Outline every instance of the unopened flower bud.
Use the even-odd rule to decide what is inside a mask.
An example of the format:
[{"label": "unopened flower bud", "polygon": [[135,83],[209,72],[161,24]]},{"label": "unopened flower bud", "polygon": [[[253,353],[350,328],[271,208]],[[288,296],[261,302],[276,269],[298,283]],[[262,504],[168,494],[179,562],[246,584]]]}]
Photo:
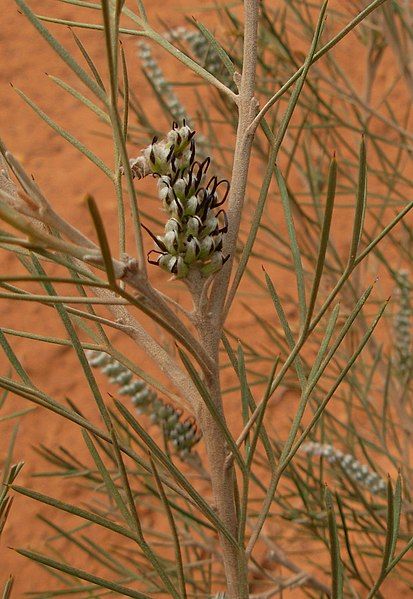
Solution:
[{"label": "unopened flower bud", "polygon": [[176,256],[173,256],[169,254],[163,254],[159,259],[158,264],[162,269],[167,271],[171,273],[176,262]]},{"label": "unopened flower bud", "polygon": [[196,214],[197,209],[198,205],[198,201],[197,197],[194,195],[192,196],[186,200],[185,207],[185,215],[189,215],[192,216]]},{"label": "unopened flower bud", "polygon": [[223,262],[223,255],[219,252],[214,252],[211,257],[211,259],[209,263],[202,267],[201,271],[204,276],[209,276],[213,274],[222,268]]},{"label": "unopened flower bud", "polygon": [[158,174],[163,175],[167,173],[169,169],[168,161],[170,150],[164,142],[154,142],[143,152],[144,156],[150,165],[152,172]]},{"label": "unopened flower bud", "polygon": [[195,238],[190,239],[192,240],[186,242],[186,250],[184,258],[186,264],[190,265],[191,264],[197,260],[197,256],[199,252],[199,244]]},{"label": "unopened flower bud", "polygon": [[184,260],[180,255],[177,260],[176,269],[176,273],[177,278],[185,278],[187,275],[189,271],[188,265],[184,262]]},{"label": "unopened flower bud", "polygon": [[213,250],[214,248],[214,242],[212,236],[208,236],[201,240],[200,245],[199,259],[207,258]]},{"label": "unopened flower bud", "polygon": [[178,251],[178,239],[177,232],[175,231],[169,230],[163,237],[159,237],[160,240],[162,240],[166,248],[170,254],[176,255]]},{"label": "unopened flower bud", "polygon": [[188,219],[187,224],[187,233],[196,237],[198,236],[198,231],[199,233],[200,226],[202,226],[202,222],[200,218],[197,216],[193,216]]}]

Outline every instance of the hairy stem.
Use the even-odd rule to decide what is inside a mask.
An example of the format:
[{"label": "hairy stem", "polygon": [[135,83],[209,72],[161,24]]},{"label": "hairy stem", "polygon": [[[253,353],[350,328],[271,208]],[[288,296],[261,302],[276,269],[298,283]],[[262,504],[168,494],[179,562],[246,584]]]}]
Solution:
[{"label": "hairy stem", "polygon": [[[215,365],[213,372],[204,372],[204,379],[216,409],[224,421],[225,417],[222,403],[219,372],[219,344],[223,320],[223,310],[231,273],[234,256],[232,251],[236,246],[240,224],[242,208],[246,190],[251,151],[254,133],[248,128],[257,114],[258,105],[255,95],[255,84],[259,11],[259,0],[244,0],[244,40],[243,67],[239,85],[239,93],[237,100],[239,114],[232,175],[231,180],[228,215],[229,228],[226,236],[225,249],[231,256],[222,270],[216,275],[211,291],[209,302],[198,301],[195,319],[202,343],[211,360]],[[218,425],[206,406],[201,404],[197,418],[202,430],[209,463],[212,488],[217,514],[234,537],[238,539],[238,524],[235,493],[236,477],[233,463],[227,461],[229,451],[222,430]],[[244,547],[236,547],[221,535],[220,540],[229,599],[248,599],[249,593],[246,560]]]},{"label": "hairy stem", "polygon": [[255,87],[257,56],[257,48],[259,9],[259,0],[245,0],[244,5],[245,22],[244,31],[243,67],[239,87],[238,106],[239,110],[237,132],[227,214],[229,226],[225,241],[224,250],[231,256],[219,274],[215,278],[211,293],[211,304],[210,309],[215,325],[215,335],[220,338],[223,321],[223,308],[229,283],[234,257],[234,250],[238,238],[242,209],[246,192],[248,174],[254,131],[250,126],[258,111],[258,102],[255,96]]}]

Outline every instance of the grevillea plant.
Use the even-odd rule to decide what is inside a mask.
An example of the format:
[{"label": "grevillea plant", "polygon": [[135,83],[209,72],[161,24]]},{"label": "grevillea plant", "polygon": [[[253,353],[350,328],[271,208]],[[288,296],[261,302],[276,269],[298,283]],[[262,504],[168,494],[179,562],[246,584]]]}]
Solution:
[{"label": "grevillea plant", "polygon": [[[100,137],[89,135],[105,159],[57,122],[20,89],[13,89],[48,126],[77,149],[106,180],[99,202],[85,189],[85,216],[91,227],[73,225],[47,186],[42,189],[17,157],[21,153],[5,130],[0,146],[0,251],[9,256],[0,273],[1,300],[10,304],[0,325],[0,345],[7,362],[0,375],[1,428],[17,418],[30,422],[32,408],[10,409],[14,397],[34,404],[46,428],[51,412],[70,428],[70,446],[58,439],[36,445],[36,457],[49,466],[35,475],[44,478],[43,490],[17,484],[22,463],[14,464],[16,427],[5,450],[0,495],[0,531],[6,552],[9,519],[13,519],[12,498],[20,494],[54,510],[40,519],[50,532],[44,547],[33,526],[31,548],[19,547],[17,553],[44,566],[48,577],[42,586],[1,571],[5,599],[32,590],[35,597],[80,596],[260,599],[282,596],[380,599],[413,588],[409,551],[411,546],[413,375],[411,322],[412,288],[411,182],[406,171],[412,152],[411,113],[398,99],[412,95],[412,9],[407,2],[391,0],[351,3],[306,2],[245,0],[234,7],[220,2],[208,4],[208,28],[204,23],[204,3],[199,18],[157,28],[156,9],[146,2],[64,0],[65,11],[42,14],[38,3],[15,0],[15,5],[71,72],[67,81],[48,73],[49,79],[78,103],[81,114],[98,119]],[[53,387],[53,368],[44,389],[37,380],[42,347],[66,349],[79,367],[63,386]],[[20,327],[18,305],[35,301],[39,308],[36,332]],[[64,47],[48,23],[71,27],[73,48]],[[20,337],[37,349],[20,357],[15,340]],[[87,48],[85,30],[101,42],[96,56]],[[363,86],[354,80],[354,62],[363,64]],[[107,219],[107,206],[116,206],[118,220]],[[144,76],[138,81],[128,78],[140,65]],[[178,76],[166,75],[178,63]]]}]

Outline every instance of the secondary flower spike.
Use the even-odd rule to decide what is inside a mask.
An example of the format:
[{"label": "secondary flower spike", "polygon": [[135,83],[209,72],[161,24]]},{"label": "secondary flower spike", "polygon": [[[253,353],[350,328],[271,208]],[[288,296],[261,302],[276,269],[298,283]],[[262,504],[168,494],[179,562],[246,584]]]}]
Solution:
[{"label": "secondary flower spike", "polygon": [[219,271],[229,256],[223,256],[223,238],[228,228],[226,214],[220,207],[226,200],[229,190],[229,182],[208,174],[211,161],[209,157],[200,162],[196,157],[195,133],[184,121],[181,127],[175,122],[165,138],[159,140],[155,137],[150,145],[144,149],[141,156],[130,161],[133,175],[139,179],[150,174],[158,178],[158,195],[169,218],[165,226],[164,234],[157,236],[145,226],[158,248],[148,253],[148,261],[158,266],[182,279],[188,276],[191,269],[197,269],[205,277]]}]

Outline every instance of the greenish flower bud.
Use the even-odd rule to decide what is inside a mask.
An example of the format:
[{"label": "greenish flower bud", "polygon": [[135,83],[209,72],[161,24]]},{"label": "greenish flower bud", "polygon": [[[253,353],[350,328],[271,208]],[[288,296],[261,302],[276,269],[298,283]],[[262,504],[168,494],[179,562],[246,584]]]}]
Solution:
[{"label": "greenish flower bud", "polygon": [[109,376],[115,377],[123,371],[124,369],[123,365],[116,361],[113,361],[106,365],[102,370],[103,373]]},{"label": "greenish flower bud", "polygon": [[177,232],[175,231],[169,231],[162,237],[158,237],[164,244],[169,253],[173,255],[176,255],[178,251],[178,245],[179,245]]},{"label": "greenish flower bud", "polygon": [[122,385],[129,383],[133,376],[131,372],[125,369],[125,370],[115,377],[115,380],[112,382]]},{"label": "greenish flower bud", "polygon": [[176,271],[175,275],[176,274],[177,278],[185,278],[187,275],[189,271],[188,265],[184,262],[184,260],[180,255],[177,259]]},{"label": "greenish flower bud", "polygon": [[203,234],[208,235],[212,233],[217,229],[219,225],[218,220],[210,210],[209,212],[206,221],[204,221],[204,225]]},{"label": "greenish flower bud", "polygon": [[141,380],[135,379],[135,380],[130,383],[130,384],[122,386],[119,392],[122,395],[133,395],[139,391],[140,391],[145,387],[145,383]]},{"label": "greenish flower bud", "polygon": [[102,367],[106,365],[110,360],[110,356],[109,355],[104,353],[105,352],[98,352],[94,350],[87,350],[86,352],[86,356],[90,365],[93,367]]},{"label": "greenish flower bud", "polygon": [[150,393],[149,389],[146,387],[140,391],[133,396],[132,399],[132,403],[135,405],[141,405],[146,402],[149,398],[150,397]]},{"label": "greenish flower bud", "polygon": [[150,165],[151,170],[155,174],[164,175],[168,173],[169,169],[169,163],[168,159],[170,150],[164,142],[154,142],[143,152],[144,156]]},{"label": "greenish flower bud", "polygon": [[204,276],[209,276],[215,273],[221,269],[224,262],[222,254],[219,252],[214,252],[209,263],[202,267],[201,271]]},{"label": "greenish flower bud", "polygon": [[179,233],[181,226],[178,220],[174,218],[170,218],[167,222],[165,226],[165,233],[172,231],[177,234]]},{"label": "greenish flower bud", "polygon": [[170,254],[166,254],[161,256],[158,263],[161,268],[171,273],[176,263],[176,256],[171,256]]},{"label": "greenish flower bud", "polygon": [[192,216],[195,215],[198,207],[198,198],[194,195],[193,195],[186,200],[185,205],[185,210],[184,214]]},{"label": "greenish flower bud", "polygon": [[186,196],[185,194],[185,190],[187,183],[186,179],[180,178],[174,183],[173,188],[174,191],[176,195],[179,199],[184,200]]},{"label": "greenish flower bud", "polygon": [[200,218],[197,216],[193,216],[188,219],[186,231],[187,231],[188,235],[192,235],[196,237],[198,236],[198,231],[199,233],[200,226],[202,226],[202,222]]},{"label": "greenish flower bud", "polygon": [[208,257],[214,249],[214,242],[212,236],[208,236],[206,237],[200,241],[200,246],[199,259],[201,260]]},{"label": "greenish flower bud", "polygon": [[189,265],[193,263],[197,260],[197,255],[199,251],[199,244],[195,238],[190,239],[192,240],[186,242],[186,251],[184,259],[185,263]]}]

